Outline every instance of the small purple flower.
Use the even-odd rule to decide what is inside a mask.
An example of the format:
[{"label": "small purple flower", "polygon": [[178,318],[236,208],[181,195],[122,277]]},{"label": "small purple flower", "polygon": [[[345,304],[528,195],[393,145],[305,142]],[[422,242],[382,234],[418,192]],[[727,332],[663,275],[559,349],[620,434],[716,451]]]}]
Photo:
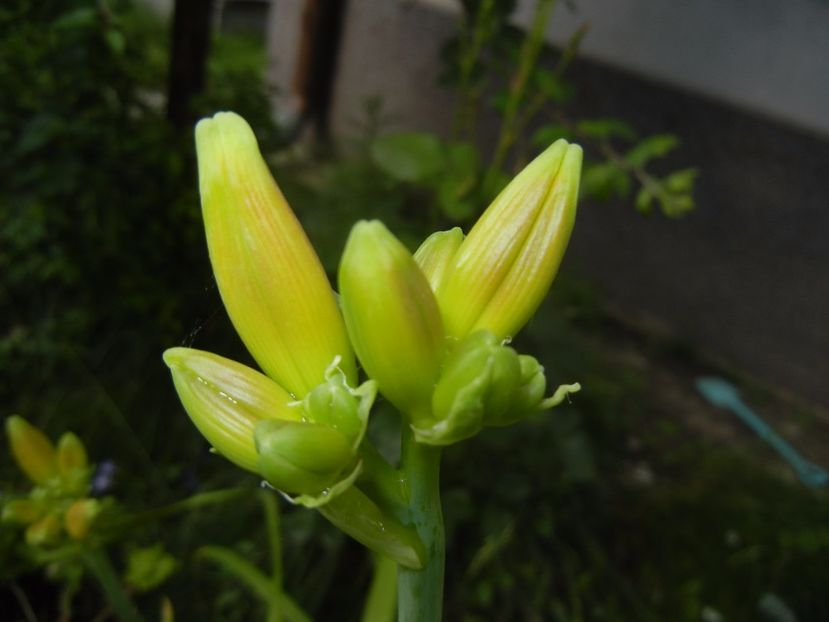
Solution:
[{"label": "small purple flower", "polygon": [[92,479],[91,488],[92,486],[92,494],[97,495],[102,495],[110,491],[114,484],[114,480],[118,470],[117,465],[111,460],[104,460],[98,464]]}]

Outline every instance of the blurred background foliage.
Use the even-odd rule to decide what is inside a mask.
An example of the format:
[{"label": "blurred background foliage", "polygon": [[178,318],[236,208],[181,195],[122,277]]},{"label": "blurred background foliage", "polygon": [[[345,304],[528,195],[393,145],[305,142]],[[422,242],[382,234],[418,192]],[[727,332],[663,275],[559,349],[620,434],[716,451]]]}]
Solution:
[{"label": "blurred background foliage", "polygon": [[[194,553],[203,546],[225,546],[256,566],[267,566],[269,538],[254,480],[211,456],[176,401],[160,352],[173,344],[202,346],[243,361],[247,356],[230,328],[210,273],[201,229],[191,127],[170,123],[165,110],[170,30],[157,16],[126,0],[7,0],[0,9],[0,271],[0,312],[4,320],[0,343],[0,403],[5,414],[20,413],[56,436],[69,428],[84,439],[93,462],[110,464],[115,473],[107,492],[141,520],[106,543],[139,608],[155,620],[161,594],[170,600],[179,620],[263,620],[266,610],[226,568]],[[819,620],[829,618],[822,582],[829,573],[829,501],[783,477],[763,448],[736,428],[715,444],[681,415],[707,407],[695,396],[669,384],[671,374],[689,381],[712,367],[687,345],[619,325],[588,285],[564,275],[519,344],[546,364],[553,383],[578,379],[586,389],[559,412],[452,447],[446,455],[444,487],[448,542],[447,620]],[[565,106],[573,89],[564,72],[582,33],[563,51],[545,50],[532,28],[527,36],[507,24],[514,2],[464,1],[465,19],[445,50],[445,84],[459,93],[455,129],[448,139],[425,133],[386,133],[381,99],[367,101],[365,118],[347,143],[309,151],[292,145],[274,122],[261,42],[237,33],[213,35],[204,90],[191,103],[194,118],[230,108],[247,118],[329,271],[334,272],[347,230],[356,218],[381,218],[412,247],[433,229],[472,222],[513,169],[542,145],[562,136],[585,142],[589,159],[584,178],[586,198],[628,197],[636,209],[677,216],[692,206],[693,167],[652,172],[651,165],[678,145],[677,136],[641,136],[619,119],[581,119]],[[283,505],[282,536],[285,589],[316,619],[357,620],[372,571],[368,555],[314,513]],[[106,607],[87,579],[69,577],[22,554],[19,532],[4,526],[0,535],[0,611],[15,611],[10,620],[54,619],[69,592],[74,620],[106,619]],[[484,102],[499,110],[502,125],[493,154],[484,154],[471,138],[481,94],[493,85],[495,95]],[[199,492],[239,487],[246,490],[230,504],[208,504],[152,513]],[[0,462],[0,490],[6,499],[25,488],[9,459]],[[394,437],[394,419],[380,411],[370,432],[381,441]],[[560,70],[541,69],[539,55],[553,55]],[[148,576],[147,564],[166,566],[170,573]],[[755,398],[772,400],[762,387],[754,387]],[[541,1],[538,22],[551,3]]]}]

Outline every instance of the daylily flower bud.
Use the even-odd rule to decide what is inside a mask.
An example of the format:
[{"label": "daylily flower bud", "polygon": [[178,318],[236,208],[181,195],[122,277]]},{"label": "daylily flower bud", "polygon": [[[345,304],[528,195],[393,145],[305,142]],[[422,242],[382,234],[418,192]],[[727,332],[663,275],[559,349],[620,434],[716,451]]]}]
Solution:
[{"label": "daylily flower bud", "polygon": [[512,406],[512,398],[521,380],[521,370],[518,354],[511,348],[501,345],[499,339],[490,331],[478,331],[459,343],[447,359],[432,398],[432,412],[436,423],[427,428],[414,427],[417,439],[428,444],[444,445],[460,441],[477,433],[483,427],[486,416],[501,418]]},{"label": "daylily flower bud", "polygon": [[326,380],[307,395],[301,404],[297,403],[302,415],[300,422],[265,421],[257,425],[255,432],[256,447],[259,454],[258,470],[271,485],[287,493],[297,494],[290,501],[309,507],[320,507],[349,489],[360,473],[363,467],[358,454],[367,428],[369,415],[377,392],[376,381],[370,380],[353,390],[348,385],[336,359],[326,372]]},{"label": "daylily flower bud", "polygon": [[58,468],[60,475],[61,485],[65,493],[71,496],[84,496],[89,489],[91,474],[85,449],[79,438],[71,432],[66,432],[60,438],[57,445],[57,456]]},{"label": "daylily flower bud", "polygon": [[43,484],[52,478],[58,475],[58,465],[55,449],[51,441],[38,429],[19,416],[15,415],[6,418],[6,429],[10,444],[11,451],[19,467],[34,484]]},{"label": "daylily flower bud", "polygon": [[458,226],[450,230],[437,232],[429,236],[421,245],[414,254],[414,258],[429,282],[434,292],[438,291],[444,281],[451,264],[464,239],[464,235]]},{"label": "daylily flower bud", "polygon": [[300,420],[302,415],[300,409],[290,406],[294,398],[268,377],[244,365],[211,353],[193,349],[179,347],[168,349],[164,354],[164,360],[171,370],[175,386],[184,408],[198,429],[218,452],[237,465],[250,471],[257,472],[259,460],[254,441],[254,428],[258,422],[267,419]]},{"label": "daylily flower bud", "polygon": [[57,446],[57,455],[58,467],[61,475],[65,475],[79,469],[85,469],[88,465],[88,461],[86,451],[84,445],[74,433],[66,432],[59,438]]},{"label": "daylily flower bud", "polygon": [[543,367],[531,356],[517,354],[515,350],[501,343],[493,332],[482,330],[472,334],[460,342],[447,358],[432,397],[432,420],[414,424],[412,428],[419,442],[434,445],[448,445],[473,436],[485,426],[502,426],[511,424],[532,413],[552,407],[561,402],[567,394],[579,390],[579,384],[560,386],[553,397],[544,400],[546,385]]},{"label": "daylily flower bud", "polygon": [[329,426],[341,433],[356,450],[364,435],[368,419],[369,411],[376,395],[376,383],[370,380],[356,390],[348,387],[343,376],[336,368],[329,368],[326,382],[319,385],[306,396],[302,404],[305,417],[310,421]]},{"label": "daylily flower bud", "polygon": [[410,253],[379,221],[361,221],[354,226],[346,244],[339,271],[339,282],[342,307],[349,335],[362,365],[370,377],[377,381],[379,390],[399,409],[416,420],[428,416],[430,398],[445,349],[445,340],[439,309],[429,284]]},{"label": "daylily flower bud", "polygon": [[84,538],[88,535],[93,522],[100,511],[100,503],[95,499],[78,499],[69,506],[64,517],[64,524],[67,532],[72,539],[79,540]]},{"label": "daylily flower bud", "polygon": [[25,525],[35,522],[41,518],[45,509],[43,503],[30,499],[16,499],[8,502],[3,506],[2,515],[2,521],[7,522]]},{"label": "daylily flower bud", "polygon": [[323,268],[306,235],[272,177],[260,153],[252,130],[242,118],[233,113],[219,113],[212,118],[201,120],[196,129],[200,192],[210,258],[224,304],[235,327],[250,352],[265,372],[299,399],[322,381],[326,368],[337,355],[341,357],[341,368],[351,382],[357,378],[354,360],[334,295]]},{"label": "daylily flower bud", "polygon": [[[521,380],[513,396],[513,408],[504,414],[511,412],[520,416],[524,413],[532,412],[538,408],[544,398],[547,384],[543,366],[534,357],[527,355],[519,355],[520,373]],[[490,415],[485,421],[486,425],[494,426],[509,425],[516,420],[506,417],[498,418]]]},{"label": "daylily flower bud", "polygon": [[482,423],[487,426],[505,426],[514,423],[530,414],[540,410],[546,388],[546,379],[543,366],[532,356],[520,355],[516,359],[519,366],[519,375],[511,389],[508,408],[498,409],[486,409]]},{"label": "daylily flower bud", "polygon": [[534,313],[551,285],[563,255],[574,223],[582,154],[581,148],[560,139],[528,165],[498,196],[477,222],[452,258],[444,276],[439,281],[436,292],[448,336],[460,339],[479,329],[488,329],[500,338],[514,336]]},{"label": "daylily flower bud", "polygon": [[256,446],[259,456],[259,471],[272,486],[285,492],[306,495],[316,495],[333,485],[356,460],[349,438],[328,425],[307,422],[263,421],[256,428],[255,434]]},{"label": "daylily flower bud", "polygon": [[29,526],[25,532],[25,537],[26,543],[32,546],[40,546],[53,543],[58,539],[62,531],[61,522],[58,516],[54,514],[49,514]]}]

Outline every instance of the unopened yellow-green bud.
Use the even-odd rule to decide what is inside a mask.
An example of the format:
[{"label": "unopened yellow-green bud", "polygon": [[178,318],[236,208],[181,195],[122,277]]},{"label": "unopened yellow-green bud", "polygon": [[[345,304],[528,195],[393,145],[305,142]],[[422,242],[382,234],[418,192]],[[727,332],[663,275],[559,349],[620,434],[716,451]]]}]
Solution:
[{"label": "unopened yellow-green bud", "polygon": [[254,441],[254,428],[259,421],[270,419],[299,420],[302,416],[300,409],[291,406],[293,397],[268,377],[246,366],[212,353],[186,348],[171,348],[164,353],[164,359],[171,371],[178,395],[188,414],[198,429],[218,452],[237,465],[250,471],[257,472],[258,458]]},{"label": "unopened yellow-green bud", "polygon": [[82,496],[88,493],[91,474],[85,449],[79,438],[71,432],[66,432],[60,438],[57,445],[57,459],[60,476],[61,486],[65,494],[72,496]]},{"label": "unopened yellow-green bud", "polygon": [[16,499],[8,502],[3,506],[2,517],[3,522],[27,525],[35,522],[41,518],[45,510],[44,504],[38,501],[30,499]]},{"label": "unopened yellow-green bud", "polygon": [[41,546],[51,544],[57,541],[60,536],[62,531],[61,522],[58,516],[54,514],[49,514],[29,526],[25,532],[25,539],[27,543],[32,546]]},{"label": "unopened yellow-green bud", "polygon": [[354,226],[346,244],[339,271],[339,282],[342,307],[349,335],[363,367],[389,401],[414,420],[428,415],[430,398],[445,350],[445,340],[439,308],[428,282],[410,253],[379,221],[361,221]]},{"label": "unopened yellow-green bud", "polygon": [[255,437],[257,450],[259,454],[259,471],[272,486],[285,492],[307,495],[320,494],[338,481],[346,470],[355,462],[354,451],[347,437],[328,425],[306,422],[264,421],[256,426]]},{"label": "unopened yellow-green bud", "polygon": [[418,442],[434,445],[448,445],[472,436],[486,426],[502,426],[511,424],[531,414],[554,406],[561,402],[568,394],[579,390],[579,385],[562,385],[552,397],[544,399],[546,380],[543,367],[531,356],[517,354],[515,350],[503,344],[491,331],[481,330],[473,333],[458,343],[446,359],[432,397],[432,419],[411,424]]},{"label": "unopened yellow-green bud", "polygon": [[433,291],[437,292],[443,283],[454,258],[464,239],[464,235],[458,226],[450,230],[438,232],[431,235],[424,241],[414,254],[414,258],[429,282]]},{"label": "unopened yellow-green bud", "polygon": [[326,381],[320,384],[305,397],[302,404],[303,416],[308,421],[330,426],[346,437],[355,451],[362,440],[366,429],[370,410],[376,396],[376,382],[368,381],[356,389],[349,388],[344,376],[336,366],[332,366],[327,373]]},{"label": "unopened yellow-green bud", "polygon": [[88,466],[88,461],[86,451],[84,445],[74,433],[66,432],[59,438],[57,446],[57,453],[58,467],[62,476],[70,473],[75,470],[84,469]]},{"label": "unopened yellow-green bud", "polygon": [[547,292],[557,271],[568,242],[575,218],[582,154],[581,148],[560,139],[526,167],[499,195],[476,223],[453,257],[436,291],[448,336],[460,339],[479,329],[491,330],[499,338],[514,336],[536,310]]},{"label": "unopened yellow-green bud", "polygon": [[[514,397],[516,412],[527,412],[538,407],[544,397],[547,384],[543,366],[532,356],[520,355],[519,359],[521,371],[521,383]],[[487,421],[487,425],[500,425],[495,419]]]},{"label": "unopened yellow-green bud", "polygon": [[222,298],[231,320],[248,349],[265,372],[299,399],[323,381],[326,368],[337,355],[342,369],[350,381],[356,380],[356,368],[335,297],[323,268],[304,231],[272,177],[260,152],[253,131],[241,117],[233,113],[219,113],[212,118],[201,120],[196,129],[200,193],[210,258]]},{"label": "unopened yellow-green bud", "polygon": [[64,517],[64,524],[67,532],[72,539],[78,540],[86,538],[90,531],[93,522],[100,511],[100,502],[95,499],[78,499],[69,506]]},{"label": "unopened yellow-green bud", "polygon": [[6,429],[12,453],[20,469],[34,484],[43,484],[58,474],[58,465],[55,449],[51,441],[38,429],[19,416],[14,415],[7,418],[6,423]]},{"label": "unopened yellow-green bud", "polygon": [[419,440],[429,444],[443,445],[453,443],[476,434],[485,424],[487,417],[503,418],[514,405],[513,398],[521,379],[521,368],[518,355],[513,349],[502,345],[497,337],[489,331],[478,331],[460,342],[447,359],[432,398],[432,412],[436,422],[428,429],[414,428]]}]

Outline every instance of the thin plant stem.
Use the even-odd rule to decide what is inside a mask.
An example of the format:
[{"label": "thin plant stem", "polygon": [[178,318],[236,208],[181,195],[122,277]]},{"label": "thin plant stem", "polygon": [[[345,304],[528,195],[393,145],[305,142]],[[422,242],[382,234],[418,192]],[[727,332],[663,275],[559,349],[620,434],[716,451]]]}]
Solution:
[{"label": "thin plant stem", "polygon": [[[559,59],[551,72],[551,77],[555,80],[559,80],[578,53],[581,44],[588,30],[588,25],[584,24],[578,29],[574,33],[563,50]],[[519,137],[527,125],[550,100],[551,98],[549,94],[539,90],[530,100],[524,109],[519,119],[516,120],[514,134]]]},{"label": "thin plant stem", "polygon": [[106,526],[115,529],[123,529],[132,527],[180,513],[194,510],[203,507],[219,504],[224,504],[240,496],[250,494],[250,489],[239,487],[198,493],[182,500],[160,507],[125,516],[121,519],[114,520]]},{"label": "thin plant stem", "polygon": [[287,593],[274,591],[271,579],[255,566],[242,556],[233,550],[217,546],[204,546],[197,550],[197,558],[208,560],[236,578],[253,594],[266,604],[269,614],[272,610],[271,601],[278,600],[278,610],[284,622],[312,622],[310,617]]},{"label": "thin plant stem", "polygon": [[391,559],[383,555],[377,554],[374,560],[374,567],[372,580],[368,595],[366,599],[361,617],[361,622],[394,622],[397,602],[396,575],[397,564]]},{"label": "thin plant stem", "polygon": [[101,549],[86,550],[81,557],[86,568],[95,578],[113,612],[121,622],[144,622],[144,619],[123,589],[119,579],[105,551]]},{"label": "thin plant stem", "polygon": [[16,582],[12,582],[10,587],[14,596],[18,602],[27,622],[39,622],[24,591],[18,586]]},{"label": "thin plant stem", "polygon": [[520,106],[525,96],[528,84],[542,45],[544,36],[550,17],[555,6],[557,0],[539,0],[533,18],[530,30],[525,38],[521,48],[518,68],[511,82],[507,99],[502,118],[501,127],[496,148],[486,174],[483,187],[488,189],[496,175],[500,172],[507,154],[516,139],[516,125]]},{"label": "thin plant stem", "polygon": [[[271,560],[271,584],[275,595],[283,594],[282,579],[282,561],[281,538],[279,522],[279,511],[275,497],[270,491],[262,490],[259,495],[265,517],[266,532],[268,537],[269,553]],[[270,600],[268,605],[267,622],[281,622],[282,618],[280,597],[275,597]]]},{"label": "thin plant stem", "polygon": [[398,569],[398,622],[440,622],[442,613],[445,549],[445,539],[439,485],[440,448],[417,443],[411,431],[405,427],[402,437],[401,465],[410,493],[409,522],[416,530],[427,551],[427,563],[421,570],[415,570],[401,566]]},{"label": "thin plant stem", "polygon": [[461,52],[458,64],[459,73],[458,100],[453,121],[452,132],[453,138],[465,137],[474,123],[476,100],[476,94],[479,89],[472,86],[472,78],[475,68],[479,61],[481,53],[488,37],[487,24],[494,7],[494,0],[482,0],[480,7],[477,9],[474,21],[471,25],[465,24],[461,33]]}]

